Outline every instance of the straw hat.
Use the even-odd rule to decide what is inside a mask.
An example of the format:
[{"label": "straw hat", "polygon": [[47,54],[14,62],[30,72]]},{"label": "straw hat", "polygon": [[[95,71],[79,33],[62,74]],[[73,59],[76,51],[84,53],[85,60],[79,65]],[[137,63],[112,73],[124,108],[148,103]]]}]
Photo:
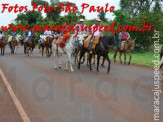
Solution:
[{"label": "straw hat", "polygon": [[84,22],[84,19],[81,19],[78,21],[83,22]]},{"label": "straw hat", "polygon": [[100,22],[102,21],[98,18],[97,18],[94,20]]}]

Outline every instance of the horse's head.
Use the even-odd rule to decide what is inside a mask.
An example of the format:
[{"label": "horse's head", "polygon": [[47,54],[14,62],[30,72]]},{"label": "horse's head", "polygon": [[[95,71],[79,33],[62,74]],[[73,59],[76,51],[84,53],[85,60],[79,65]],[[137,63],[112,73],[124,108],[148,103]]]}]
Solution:
[{"label": "horse's head", "polygon": [[82,34],[81,33],[77,33],[79,34],[75,37],[78,38],[76,40],[79,44],[79,46],[83,45]]},{"label": "horse's head", "polygon": [[118,35],[119,34],[115,33],[113,41],[113,45],[117,47],[119,43],[119,40]]},{"label": "horse's head", "polygon": [[130,37],[129,42],[131,51],[132,50],[134,50],[136,37],[135,39],[131,39]]}]

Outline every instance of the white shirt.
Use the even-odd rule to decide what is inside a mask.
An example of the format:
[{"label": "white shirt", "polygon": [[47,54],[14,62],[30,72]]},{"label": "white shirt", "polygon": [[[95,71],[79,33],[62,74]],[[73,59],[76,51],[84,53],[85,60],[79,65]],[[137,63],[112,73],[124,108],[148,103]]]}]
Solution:
[{"label": "white shirt", "polygon": [[28,37],[32,36],[32,32],[30,30],[28,33]]},{"label": "white shirt", "polygon": [[19,34],[17,34],[17,37],[20,38],[22,36]]},{"label": "white shirt", "polygon": [[40,38],[43,39],[44,37],[43,33],[41,36],[40,34]]},{"label": "white shirt", "polygon": [[52,35],[52,33],[49,29],[49,31],[47,30],[43,33],[46,35]]},{"label": "white shirt", "polygon": [[76,31],[77,29],[77,25],[79,29],[78,31],[82,33],[80,34],[86,34],[88,30],[88,27],[86,32],[85,30],[84,28],[87,26],[84,24],[83,27],[84,30],[82,31],[81,32],[82,26],[82,24],[77,24],[74,28]]},{"label": "white shirt", "polygon": [[5,36],[2,34],[0,34],[0,39],[3,37]]},{"label": "white shirt", "polygon": [[[93,36],[97,36],[103,32],[103,30],[104,28],[101,29],[102,31],[99,31],[100,26],[99,25],[97,31],[95,31]],[[93,27],[96,26],[98,26],[94,24],[91,28],[92,28],[92,34],[93,32]]]}]

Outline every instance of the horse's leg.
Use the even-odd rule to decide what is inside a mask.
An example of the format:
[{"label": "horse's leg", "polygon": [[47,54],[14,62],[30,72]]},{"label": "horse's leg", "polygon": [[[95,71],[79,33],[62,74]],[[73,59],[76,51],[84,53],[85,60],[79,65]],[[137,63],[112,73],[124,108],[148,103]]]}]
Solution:
[{"label": "horse's leg", "polygon": [[98,55],[97,58],[97,70],[96,68],[97,72],[99,72],[99,67],[100,59],[100,55]]},{"label": "horse's leg", "polygon": [[92,70],[91,64],[92,54],[89,54],[89,62],[90,70]]},{"label": "horse's leg", "polygon": [[111,62],[108,55],[106,55],[105,58],[108,62],[108,68],[107,72],[109,75],[110,69]]},{"label": "horse's leg", "polygon": [[44,53],[44,46],[42,46],[42,57]]},{"label": "horse's leg", "polygon": [[103,61],[101,65],[103,67],[105,67],[104,62],[105,64],[105,58],[103,56]]},{"label": "horse's leg", "polygon": [[77,61],[76,57],[77,59],[76,52],[77,54],[77,49],[75,49],[74,56],[74,62],[76,65],[76,59]]},{"label": "horse's leg", "polygon": [[83,62],[82,60],[81,64],[84,64],[85,60],[85,54],[83,57]]},{"label": "horse's leg", "polygon": [[70,65],[71,72],[74,72],[72,65],[71,56],[70,52],[69,54],[68,52],[68,61]]},{"label": "horse's leg", "polygon": [[51,56],[52,52],[52,47],[49,48],[50,52],[49,57]]},{"label": "horse's leg", "polygon": [[3,49],[3,56],[5,53],[5,46]]},{"label": "horse's leg", "polygon": [[121,56],[122,54],[120,51],[119,59],[121,64],[122,64]]},{"label": "horse's leg", "polygon": [[2,54],[2,47],[1,49],[1,56]]},{"label": "horse's leg", "polygon": [[41,46],[39,44],[39,50],[41,54]]},{"label": "horse's leg", "polygon": [[80,69],[81,60],[84,55],[86,52],[85,50],[84,50],[80,52],[80,55],[78,65],[78,69]]},{"label": "horse's leg", "polygon": [[93,54],[94,61],[93,63],[94,65],[96,60],[95,59],[95,54]]},{"label": "horse's leg", "polygon": [[59,62],[59,69],[61,69],[61,63],[60,58],[58,58]]},{"label": "horse's leg", "polygon": [[87,66],[89,66],[89,54],[88,52],[87,59]]},{"label": "horse's leg", "polygon": [[132,57],[131,52],[127,53],[129,54],[129,59],[130,57],[128,64],[129,65],[131,61]]},{"label": "horse's leg", "polygon": [[124,52],[124,64],[126,64],[126,52]]},{"label": "horse's leg", "polygon": [[113,56],[114,60],[114,64],[116,61],[117,51],[115,49],[114,58]]}]

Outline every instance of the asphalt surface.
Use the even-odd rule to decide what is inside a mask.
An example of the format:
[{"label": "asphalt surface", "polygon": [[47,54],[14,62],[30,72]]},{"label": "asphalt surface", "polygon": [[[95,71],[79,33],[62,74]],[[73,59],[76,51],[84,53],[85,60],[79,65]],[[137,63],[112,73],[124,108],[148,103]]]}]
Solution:
[{"label": "asphalt surface", "polygon": [[[0,56],[0,67],[5,75],[13,90],[28,116],[32,122],[153,122],[153,101],[154,101],[152,89],[154,88],[153,83],[153,71],[149,69],[125,65],[122,65],[118,63],[111,63],[111,68],[109,76],[107,73],[107,68],[100,67],[100,71],[98,74],[96,71],[96,65],[93,65],[93,71],[90,71],[86,64],[82,64],[80,70],[77,69],[77,65],[73,63],[74,73],[64,70],[67,59],[67,55],[63,56],[61,60],[62,68],[55,70],[52,57],[48,58],[45,56],[42,57],[37,48],[34,51],[33,57],[31,59],[23,54],[23,48],[18,48],[15,54],[11,54],[7,46],[4,56]],[[11,121],[17,122],[22,121],[20,116],[5,86],[1,77],[0,78],[0,122],[6,121],[13,122]],[[161,94],[160,103],[160,122],[163,122],[163,112],[163,94]],[[107,65],[107,62],[104,63]]]}]

